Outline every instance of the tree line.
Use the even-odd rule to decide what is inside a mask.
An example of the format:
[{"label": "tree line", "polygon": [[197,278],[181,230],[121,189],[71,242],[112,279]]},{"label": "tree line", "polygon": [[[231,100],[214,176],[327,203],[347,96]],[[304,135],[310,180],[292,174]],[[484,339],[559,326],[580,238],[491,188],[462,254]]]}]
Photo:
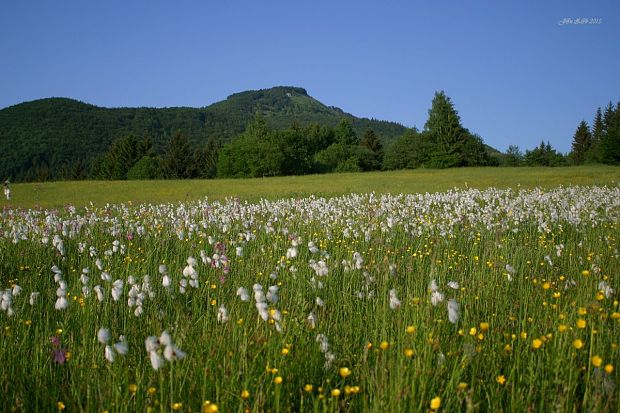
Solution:
[{"label": "tree line", "polygon": [[489,154],[481,138],[463,127],[454,105],[444,92],[438,92],[433,101],[428,120],[422,133],[412,128],[385,150],[380,138],[373,129],[367,128],[362,137],[358,136],[348,118],[343,118],[336,127],[314,124],[304,127],[295,122],[286,130],[270,130],[261,114],[257,114],[242,134],[223,147],[214,139],[210,138],[205,147],[193,149],[188,139],[180,132],[174,134],[162,154],[157,155],[148,136],[139,139],[132,135],[115,140],[106,153],[95,160],[90,175],[97,179],[173,179],[231,177],[257,177],[337,172],[352,172],[424,167],[431,168],[443,168],[461,166],[482,166],[499,164]]},{"label": "tree line", "polygon": [[510,145],[503,157],[502,165],[511,166],[564,166],[600,163],[614,165],[620,165],[620,102],[614,106],[610,101],[603,111],[601,107],[597,107],[591,127],[585,120],[580,121],[572,138],[571,151],[566,155],[559,153],[547,142],[542,141],[539,146],[524,153],[515,145]]},{"label": "tree line", "polygon": [[[269,128],[264,118],[258,111],[240,135],[223,145],[212,135],[203,146],[194,146],[185,134],[178,131],[171,136],[163,150],[157,150],[148,134],[141,137],[131,134],[114,140],[106,152],[96,158],[89,167],[78,161],[63,167],[59,175],[65,179],[95,179],[114,180],[137,179],[181,179],[227,177],[259,177],[321,173],[426,168],[441,168],[475,166],[558,166],[588,163],[620,164],[620,105],[608,104],[604,111],[598,107],[591,128],[585,120],[580,122],[573,137],[571,153],[564,155],[558,152],[547,142],[541,141],[540,145],[523,153],[515,144],[502,154],[485,145],[481,137],[464,127],[451,99],[442,91],[435,94],[423,130],[409,129],[385,148],[379,135],[369,127],[360,138],[346,116],[334,127],[314,123],[303,127],[295,121],[288,129],[278,130]],[[46,180],[44,174],[32,180]]]}]

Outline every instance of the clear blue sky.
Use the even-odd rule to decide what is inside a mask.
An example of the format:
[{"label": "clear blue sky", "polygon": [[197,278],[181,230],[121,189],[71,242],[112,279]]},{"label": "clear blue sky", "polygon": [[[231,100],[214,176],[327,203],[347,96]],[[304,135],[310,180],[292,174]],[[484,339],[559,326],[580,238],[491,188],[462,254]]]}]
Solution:
[{"label": "clear blue sky", "polygon": [[[130,106],[206,106],[236,92],[282,85],[300,86],[325,104],[337,106],[355,115],[395,121],[422,129],[435,90],[444,90],[453,100],[465,126],[482,136],[485,142],[503,151],[513,143],[524,149],[533,148],[543,139],[564,153],[569,150],[572,137],[579,120],[591,121],[596,107],[620,100],[620,6],[618,0],[503,1],[495,0],[382,1],[262,0],[240,1],[106,0],[2,0],[0,7],[0,107],[49,96],[64,96],[107,107]],[[558,24],[563,18],[602,20],[585,24]]]}]

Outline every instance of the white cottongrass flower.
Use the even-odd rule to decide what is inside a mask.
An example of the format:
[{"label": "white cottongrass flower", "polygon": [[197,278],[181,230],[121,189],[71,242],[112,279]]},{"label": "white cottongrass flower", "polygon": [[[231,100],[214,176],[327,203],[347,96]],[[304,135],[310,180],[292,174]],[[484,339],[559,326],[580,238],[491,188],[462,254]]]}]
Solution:
[{"label": "white cottongrass flower", "polygon": [[116,354],[125,355],[128,353],[128,346],[123,336],[120,337],[120,341],[113,345],[109,345],[108,343],[111,339],[111,334],[109,330],[105,328],[100,328],[97,333],[97,338],[100,343],[105,345],[104,352],[104,357],[112,364],[115,360]]},{"label": "white cottongrass flower", "polygon": [[58,310],[63,310],[67,308],[68,306],[68,301],[65,296],[61,296],[60,298],[59,296],[55,303],[55,309]]},{"label": "white cottongrass flower", "polygon": [[183,276],[188,277],[194,278],[197,277],[198,274],[194,267],[188,264],[183,270]]},{"label": "white cottongrass flower", "polygon": [[[159,337],[154,336],[150,336],[145,339],[145,347],[149,356],[153,369],[157,370],[165,365],[164,358],[170,362],[182,359],[186,357],[186,353],[184,352],[173,343],[172,338],[168,332],[164,330]],[[164,347],[163,352],[163,359],[160,353],[162,353],[161,348]]]},{"label": "white cottongrass flower", "polygon": [[608,283],[605,281],[600,281],[598,285],[598,290],[602,292],[607,299],[611,298],[612,297],[614,293],[614,289],[610,287]]},{"label": "white cottongrass flower", "polygon": [[317,318],[314,312],[310,312],[306,320],[310,329],[314,329],[316,328]]},{"label": "white cottongrass flower", "polygon": [[449,321],[455,325],[458,321],[460,317],[460,307],[459,303],[455,300],[454,299],[450,299],[447,304]]},{"label": "white cottongrass flower", "polygon": [[39,292],[32,292],[30,295],[29,299],[29,303],[31,306],[35,305],[36,302],[40,294]]},{"label": "white cottongrass flower", "polygon": [[435,279],[432,279],[429,284],[428,288],[431,292],[435,292],[438,291],[439,288],[437,282],[436,283]]},{"label": "white cottongrass flower", "polygon": [[186,357],[186,353],[184,352],[174,344],[169,344],[171,345],[166,345],[164,349],[164,358],[170,362],[177,360],[180,360]]},{"label": "white cottongrass flower", "polygon": [[155,351],[159,348],[159,342],[158,337],[154,336],[148,336],[145,340],[145,347],[147,352],[149,353]]},{"label": "white cottongrass flower", "polygon": [[19,285],[15,284],[12,289],[12,294],[13,296],[17,296],[21,293],[22,289]]},{"label": "white cottongrass flower", "polygon": [[316,297],[315,302],[317,306],[322,307],[326,304],[324,302],[320,297]]},{"label": "white cottongrass flower", "polygon": [[218,310],[217,317],[217,321],[220,323],[226,323],[229,319],[228,313],[226,308],[224,306],[220,306]]},{"label": "white cottongrass flower", "polygon": [[254,284],[253,287],[255,301],[258,303],[266,302],[266,298],[264,293],[260,284]]},{"label": "white cottongrass flower", "polygon": [[165,330],[164,330],[159,337],[158,340],[159,343],[164,346],[168,346],[172,344],[172,338],[170,334]]},{"label": "white cottongrass flower", "polygon": [[319,249],[318,249],[313,241],[309,241],[308,244],[309,251],[314,254],[315,253],[319,252]]},{"label": "white cottongrass flower", "polygon": [[105,297],[104,293],[104,289],[99,285],[97,285],[93,288],[96,294],[98,301],[102,302],[103,301]]},{"label": "white cottongrass flower", "polygon": [[239,287],[236,292],[236,294],[240,299],[241,301],[246,302],[250,300],[249,294],[246,288],[242,287]]},{"label": "white cottongrass flower", "polygon": [[325,358],[324,369],[328,370],[329,369],[330,369],[336,357],[334,353],[330,352],[326,352],[325,354]]},{"label": "white cottongrass flower", "polygon": [[105,328],[100,328],[97,333],[97,337],[99,342],[103,344],[104,344],[108,343],[111,338],[111,334],[109,330]]},{"label": "white cottongrass flower", "polygon": [[293,246],[288,249],[286,253],[286,258],[288,259],[292,259],[296,258],[298,254],[298,250],[297,247]]},{"label": "white cottongrass flower", "polygon": [[401,302],[398,298],[395,289],[391,289],[390,291],[389,289],[389,305],[391,310],[394,310],[400,308],[401,304]]},{"label": "white cottongrass flower", "polygon": [[364,260],[360,253],[356,251],[353,256],[353,260],[355,263],[355,268],[358,269],[362,269],[364,261]]},{"label": "white cottongrass flower", "polygon": [[115,355],[113,347],[109,345],[105,345],[104,355],[107,360],[111,363],[113,363],[115,360]]},{"label": "white cottongrass flower", "polygon": [[179,282],[179,293],[181,294],[185,294],[188,283],[188,280],[185,278],[181,278],[181,279]]},{"label": "white cottongrass flower", "polygon": [[237,246],[236,249],[236,255],[239,257],[243,257],[244,252],[243,247],[239,246]]},{"label": "white cottongrass flower", "polygon": [[315,260],[310,260],[309,263],[310,267],[314,270],[317,276],[322,277],[326,276],[328,274],[329,270],[327,265],[324,260],[320,260],[317,262],[313,261]]},{"label": "white cottongrass flower", "polygon": [[460,284],[458,282],[454,281],[449,281],[447,285],[451,288],[455,290],[458,290],[460,288]]},{"label": "white cottongrass flower", "polygon": [[439,303],[443,302],[444,298],[444,294],[438,291],[433,291],[431,294],[431,303],[433,306],[437,306]]},{"label": "white cottongrass flower", "polygon": [[101,274],[100,278],[104,281],[109,282],[111,282],[112,278],[110,274],[108,272],[104,271]]},{"label": "white cottongrass flower", "polygon": [[165,362],[163,358],[156,352],[158,351],[152,351],[148,353],[151,364],[154,370],[158,370],[160,368],[164,366]]},{"label": "white cottongrass flower", "polygon": [[114,348],[117,353],[121,355],[126,355],[128,352],[128,345],[126,341],[125,342],[124,337],[120,336],[120,341],[114,344]]},{"label": "white cottongrass flower", "polygon": [[256,307],[260,317],[266,322],[269,318],[269,314],[267,310],[268,306],[266,302],[256,302]]},{"label": "white cottongrass flower", "polygon": [[274,304],[278,303],[278,296],[277,294],[279,289],[277,285],[273,285],[268,288],[268,291],[266,295],[266,299],[270,302]]},{"label": "white cottongrass flower", "polygon": [[6,290],[2,291],[0,295],[0,308],[1,310],[11,314],[13,313],[12,307],[12,292],[11,288]]},{"label": "white cottongrass flower", "polygon": [[329,341],[326,335],[325,335],[321,333],[317,335],[315,340],[319,343],[320,347],[320,352],[325,353],[329,351]]},{"label": "white cottongrass flower", "polygon": [[114,281],[113,286],[111,293],[112,297],[113,297],[114,301],[118,301],[121,297],[123,289],[124,284],[124,280],[116,279],[118,280]]}]

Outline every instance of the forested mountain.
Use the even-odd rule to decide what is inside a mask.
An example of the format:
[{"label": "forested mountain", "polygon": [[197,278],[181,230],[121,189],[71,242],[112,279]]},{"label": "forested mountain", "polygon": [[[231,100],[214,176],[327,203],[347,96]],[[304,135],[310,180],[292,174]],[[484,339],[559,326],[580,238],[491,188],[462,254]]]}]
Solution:
[{"label": "forested mountain", "polygon": [[327,106],[308,95],[305,89],[293,87],[276,87],[269,89],[243,92],[231,95],[225,100],[203,108],[104,108],[65,98],[50,98],[23,103],[0,110],[0,176],[3,180],[9,178],[15,181],[67,178],[81,179],[89,173],[93,160],[107,151],[115,140],[130,135],[140,138],[148,136],[156,153],[163,152],[175,132],[181,132],[194,147],[204,147],[210,139],[223,144],[242,134],[257,113],[263,117],[268,127],[276,130],[289,128],[293,123],[303,127],[312,124],[334,127],[343,119],[348,119],[358,136],[362,136],[367,129],[372,129],[383,143],[387,144],[406,131],[405,127],[396,123],[356,117],[334,107]]}]

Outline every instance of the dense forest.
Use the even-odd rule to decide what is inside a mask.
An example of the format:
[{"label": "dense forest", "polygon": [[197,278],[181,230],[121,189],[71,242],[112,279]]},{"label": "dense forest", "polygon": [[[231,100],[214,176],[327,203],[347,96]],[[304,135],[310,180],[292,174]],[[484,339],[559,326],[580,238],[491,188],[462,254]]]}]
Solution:
[{"label": "dense forest", "polygon": [[308,95],[304,89],[293,87],[277,87],[269,89],[233,94],[225,100],[203,108],[104,108],[65,98],[52,98],[23,103],[0,110],[0,176],[9,178],[14,181],[40,181],[58,179],[77,179],[92,177],[101,156],[109,150],[115,141],[132,135],[139,139],[148,137],[153,153],[163,154],[175,134],[179,133],[188,139],[192,148],[203,147],[211,140],[223,145],[243,133],[256,114],[260,113],[270,128],[282,130],[296,123],[303,126],[318,124],[328,127],[334,127],[343,119],[348,119],[357,134],[363,134],[366,129],[370,128],[376,131],[386,143],[403,134],[406,128],[396,123],[355,117],[337,108],[327,106]]},{"label": "dense forest", "polygon": [[563,155],[543,141],[535,148],[521,152],[518,146],[511,145],[505,154],[484,144],[482,138],[463,126],[453,102],[443,91],[435,94],[423,130],[409,129],[396,123],[354,117],[337,108],[327,106],[309,96],[303,88],[278,87],[270,89],[238,93],[205,108],[128,108],[106,109],[68,99],[52,98],[16,105],[0,111],[0,176],[16,181],[30,181],[96,179],[116,180],[131,179],[171,179],[233,177],[252,177],[415,168],[441,168],[470,166],[525,165],[557,166],[588,163],[620,164],[620,108],[610,102],[604,110],[598,108],[591,128],[585,120],[580,122],[575,133],[571,153]]}]

